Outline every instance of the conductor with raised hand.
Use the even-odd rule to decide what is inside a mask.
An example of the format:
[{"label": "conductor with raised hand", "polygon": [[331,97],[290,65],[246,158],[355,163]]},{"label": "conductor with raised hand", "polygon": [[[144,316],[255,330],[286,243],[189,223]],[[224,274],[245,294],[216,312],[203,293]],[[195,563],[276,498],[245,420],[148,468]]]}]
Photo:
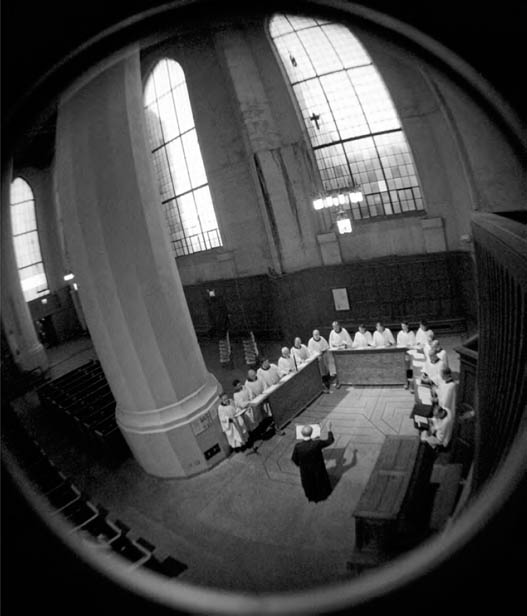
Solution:
[{"label": "conductor with raised hand", "polygon": [[325,465],[322,450],[333,443],[335,439],[331,429],[331,422],[327,423],[328,432],[327,439],[316,438],[312,438],[312,427],[308,425],[303,427],[301,431],[303,441],[296,444],[292,455],[292,461],[300,468],[301,482],[308,501],[318,502],[326,499],[329,495],[331,491],[331,487],[328,474]]}]

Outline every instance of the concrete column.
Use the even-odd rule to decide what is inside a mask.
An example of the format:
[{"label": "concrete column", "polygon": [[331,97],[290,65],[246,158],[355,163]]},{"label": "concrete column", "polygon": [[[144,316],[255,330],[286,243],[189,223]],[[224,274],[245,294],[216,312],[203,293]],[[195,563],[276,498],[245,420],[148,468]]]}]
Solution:
[{"label": "concrete column", "polygon": [[44,348],[38,339],[28,306],[23,294],[18,271],[12,237],[12,230],[10,210],[10,190],[12,178],[12,167],[9,163],[3,167],[2,188],[1,265],[2,290],[1,299],[2,320],[6,337],[15,362],[22,372],[45,371],[48,367],[47,355]]},{"label": "concrete column", "polygon": [[58,110],[56,165],[56,185],[60,201],[67,247],[87,324],[104,371],[117,402],[116,420],[136,459],[148,473],[161,477],[182,477],[202,472],[225,457],[227,446],[217,418],[219,384],[207,370],[199,348],[177,269],[170,246],[158,190],[154,178],[152,158],[146,142],[139,50],[134,50],[63,97]]},{"label": "concrete column", "polygon": [[230,77],[244,130],[248,149],[252,156],[262,197],[261,205],[273,257],[273,266],[279,271],[291,271],[321,264],[319,249],[315,239],[316,229],[312,215],[308,213],[314,192],[305,149],[301,143],[283,143],[273,113],[281,113],[272,109],[252,50],[243,31],[227,31],[214,33],[217,51],[223,55],[225,67]]}]

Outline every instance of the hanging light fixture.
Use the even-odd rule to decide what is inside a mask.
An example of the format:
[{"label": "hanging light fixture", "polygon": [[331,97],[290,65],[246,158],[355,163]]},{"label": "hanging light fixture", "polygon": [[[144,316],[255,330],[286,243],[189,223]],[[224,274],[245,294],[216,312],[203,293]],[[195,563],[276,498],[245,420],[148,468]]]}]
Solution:
[{"label": "hanging light fixture", "polygon": [[363,194],[361,190],[357,187],[354,188],[354,189],[349,192],[349,197],[351,202],[354,203],[362,202],[363,200]]},{"label": "hanging light fixture", "polygon": [[337,207],[341,208],[347,204],[362,202],[364,198],[363,194],[359,186],[354,185],[350,188],[343,188],[330,191],[324,194],[319,194],[313,201],[313,206],[315,210],[321,210],[325,208]]}]

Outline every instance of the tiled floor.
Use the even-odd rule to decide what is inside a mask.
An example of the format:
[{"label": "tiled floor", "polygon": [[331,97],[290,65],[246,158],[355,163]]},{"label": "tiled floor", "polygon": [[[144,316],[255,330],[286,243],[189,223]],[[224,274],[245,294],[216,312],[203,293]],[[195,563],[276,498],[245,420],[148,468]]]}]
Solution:
[{"label": "tiled floor", "polygon": [[[96,502],[104,506],[146,539],[189,566],[179,578],[195,584],[252,592],[278,591],[304,588],[349,577],[346,565],[354,545],[353,510],[370,475],[386,434],[417,434],[409,417],[414,398],[401,387],[343,387],[329,395],[322,395],[297,418],[296,422],[325,424],[331,420],[337,441],[324,452],[334,490],[326,501],[316,504],[307,501],[301,488],[298,471],[290,459],[294,443],[294,420],[285,430],[285,434],[258,441],[258,453],[238,453],[203,475],[183,480],[164,480],[148,476],[131,457],[117,468],[109,468],[90,454],[74,436],[65,432],[61,423],[34,406],[29,395],[22,410],[26,423],[53,460]],[[93,351],[87,339],[50,354],[54,376],[90,359]],[[227,370],[219,366],[215,345],[202,345],[207,366],[228,390],[234,375],[246,373],[241,357],[235,357],[235,367]],[[269,342],[265,351],[273,358],[281,345]],[[451,355],[452,346],[459,343],[459,339],[443,343]],[[70,352],[73,364],[66,362]]]}]

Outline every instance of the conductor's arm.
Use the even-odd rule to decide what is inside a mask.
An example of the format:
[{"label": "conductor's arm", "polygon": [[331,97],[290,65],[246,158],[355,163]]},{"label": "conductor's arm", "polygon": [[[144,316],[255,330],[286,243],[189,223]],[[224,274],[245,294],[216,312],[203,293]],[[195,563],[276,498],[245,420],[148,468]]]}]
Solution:
[{"label": "conductor's arm", "polygon": [[326,447],[330,445],[335,441],[334,436],[332,430],[331,422],[328,422],[327,427],[328,431],[328,435],[326,439],[320,439],[319,441],[320,445],[322,448]]}]

